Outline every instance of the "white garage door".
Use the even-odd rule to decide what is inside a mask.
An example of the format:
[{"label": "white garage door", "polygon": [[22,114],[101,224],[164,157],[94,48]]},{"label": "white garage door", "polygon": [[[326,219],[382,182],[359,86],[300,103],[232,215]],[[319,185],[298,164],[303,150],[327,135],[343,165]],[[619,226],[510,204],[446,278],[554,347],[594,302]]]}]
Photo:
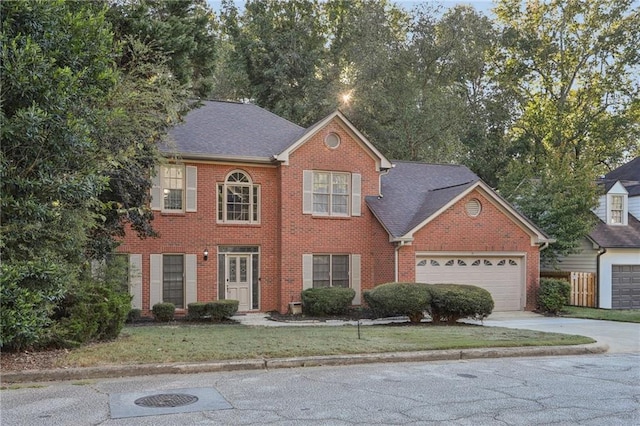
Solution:
[{"label": "white garage door", "polygon": [[476,285],[485,289],[491,293],[495,304],[494,311],[506,311],[521,310],[524,305],[523,296],[524,280],[524,259],[520,257],[489,257],[467,256],[426,256],[417,258],[416,275],[416,281],[430,284],[441,283],[464,284]]}]

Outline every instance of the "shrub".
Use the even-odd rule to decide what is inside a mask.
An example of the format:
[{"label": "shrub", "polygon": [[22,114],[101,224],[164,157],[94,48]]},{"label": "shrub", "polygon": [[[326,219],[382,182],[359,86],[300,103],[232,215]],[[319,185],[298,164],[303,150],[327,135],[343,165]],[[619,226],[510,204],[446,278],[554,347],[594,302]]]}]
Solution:
[{"label": "shrub", "polygon": [[557,315],[565,305],[569,303],[571,290],[570,284],[566,280],[547,278],[542,278],[540,284],[537,297],[538,308],[543,312]]},{"label": "shrub", "polygon": [[60,347],[75,347],[87,342],[113,339],[118,336],[124,325],[131,308],[131,296],[121,290],[120,286],[113,286],[111,282],[93,278],[85,274],[77,284],[71,286],[64,298],[58,305],[53,317],[54,321],[50,331],[49,344]]},{"label": "shrub", "polygon": [[235,314],[238,310],[239,304],[239,300],[227,299],[219,300],[206,303],[206,313],[211,316],[211,321],[220,321],[226,318],[229,318]]},{"label": "shrub", "polygon": [[141,318],[141,313],[142,313],[141,309],[136,308],[132,308],[128,313],[126,322],[129,323],[133,323],[137,321]]},{"label": "shrub", "polygon": [[193,303],[188,303],[188,314],[187,316],[188,320],[202,320],[209,316],[207,309],[207,304],[203,302],[197,302]]},{"label": "shrub", "polygon": [[3,260],[0,265],[0,348],[4,351],[17,351],[34,346],[41,345],[47,334],[50,325],[52,321],[50,317],[57,302],[62,299],[69,275],[68,271],[46,258],[31,261],[19,261]]},{"label": "shrub", "polygon": [[408,315],[411,322],[418,323],[423,319],[424,313],[428,308],[431,299],[428,285],[419,283],[387,283],[378,286],[371,290],[364,292],[364,299],[377,317],[385,317],[399,315]]},{"label": "shrub", "polygon": [[490,315],[494,307],[494,302],[490,293],[486,290],[476,286],[469,285],[447,284],[428,285],[431,296],[431,302],[429,308],[429,312],[434,323],[443,323],[441,322],[453,323],[462,318],[483,319]]},{"label": "shrub", "polygon": [[154,317],[157,321],[164,322],[168,322],[174,320],[175,310],[175,305],[172,303],[165,302],[163,303],[159,303],[155,304],[152,308],[152,312]]},{"label": "shrub", "polygon": [[314,316],[339,315],[345,314],[350,306],[355,295],[355,291],[349,288],[333,287],[328,287],[324,288],[312,288],[304,290],[302,293],[303,313]]}]

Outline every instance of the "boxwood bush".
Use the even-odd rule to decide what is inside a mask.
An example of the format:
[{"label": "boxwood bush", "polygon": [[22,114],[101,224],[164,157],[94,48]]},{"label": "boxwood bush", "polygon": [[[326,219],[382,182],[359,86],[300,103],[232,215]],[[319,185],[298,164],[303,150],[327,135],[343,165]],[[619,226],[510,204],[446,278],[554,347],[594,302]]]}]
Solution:
[{"label": "boxwood bush", "polygon": [[212,321],[221,321],[226,318],[229,318],[235,314],[238,310],[239,304],[239,300],[227,299],[219,300],[206,303],[205,307],[206,315],[210,315]]},{"label": "boxwood bush", "polygon": [[197,302],[188,304],[187,319],[192,321],[203,320],[209,316],[207,309],[207,304],[204,302]]},{"label": "boxwood bush", "polygon": [[369,291],[365,291],[363,295],[365,301],[377,317],[384,317],[400,315],[407,315],[412,323],[419,323],[424,316],[424,312],[427,311],[431,300],[431,296],[428,285],[419,283],[404,283],[394,282],[380,285]]},{"label": "boxwood bush", "polygon": [[570,283],[564,280],[549,278],[542,278],[539,286],[537,297],[538,309],[543,312],[556,315],[561,311],[563,307],[569,303],[570,299],[571,288]]},{"label": "boxwood bush", "polygon": [[172,303],[165,302],[163,303],[158,303],[152,306],[152,311],[153,315],[156,320],[162,322],[168,322],[174,320],[175,310],[175,305]]},{"label": "boxwood bush", "polygon": [[352,301],[355,296],[355,291],[349,288],[333,287],[325,288],[312,288],[304,290],[302,293],[303,313],[314,316],[341,315],[346,313],[351,305]]},{"label": "boxwood bush", "polygon": [[486,290],[476,286],[471,285],[449,284],[435,284],[429,285],[429,289],[431,296],[431,301],[429,307],[429,312],[434,323],[453,323],[462,318],[483,319],[490,315],[494,307],[494,302],[490,293]]}]

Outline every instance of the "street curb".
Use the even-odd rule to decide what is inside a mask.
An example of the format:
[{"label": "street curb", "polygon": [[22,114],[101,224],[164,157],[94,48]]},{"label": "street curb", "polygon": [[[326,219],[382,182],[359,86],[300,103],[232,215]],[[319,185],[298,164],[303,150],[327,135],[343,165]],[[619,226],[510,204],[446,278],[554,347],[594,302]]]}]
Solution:
[{"label": "street curb", "polygon": [[516,357],[579,355],[597,354],[607,352],[609,345],[597,343],[582,345],[565,346],[464,349],[460,350],[442,350],[411,352],[401,352],[370,354],[318,356],[287,358],[247,360],[236,360],[202,363],[191,363],[153,364],[37,370],[10,372],[3,372],[1,378],[2,384],[74,380],[80,380],[166,374],[188,374],[245,370],[348,365],[399,362],[418,362]]}]

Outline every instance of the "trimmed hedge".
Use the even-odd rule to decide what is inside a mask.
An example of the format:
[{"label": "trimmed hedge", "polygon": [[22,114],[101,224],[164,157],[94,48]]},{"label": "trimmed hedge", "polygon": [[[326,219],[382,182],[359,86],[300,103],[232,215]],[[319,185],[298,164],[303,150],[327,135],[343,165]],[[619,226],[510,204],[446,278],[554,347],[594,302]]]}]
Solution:
[{"label": "trimmed hedge", "polygon": [[483,319],[490,315],[494,307],[494,302],[489,292],[482,288],[471,285],[449,284],[435,284],[429,285],[429,289],[431,296],[431,302],[428,310],[434,323],[453,323],[462,318]]},{"label": "trimmed hedge", "polygon": [[407,315],[412,323],[419,323],[424,316],[424,312],[428,309],[431,300],[431,296],[428,284],[414,283],[398,283],[394,282],[380,285],[369,291],[365,291],[363,295],[365,301],[377,317],[386,317],[400,315]]},{"label": "trimmed hedge", "polygon": [[226,318],[229,318],[235,314],[238,310],[239,304],[239,300],[227,299],[219,300],[206,303],[206,310],[207,314],[211,316],[211,321],[221,321]]},{"label": "trimmed hedge", "polygon": [[166,302],[164,303],[159,303],[155,304],[152,308],[152,312],[154,317],[157,321],[164,322],[174,321],[175,309],[175,304]]},{"label": "trimmed hedge", "polygon": [[540,285],[537,296],[538,309],[543,312],[556,315],[561,311],[563,307],[569,303],[571,291],[571,285],[565,280],[549,278],[541,278]]},{"label": "trimmed hedge", "polygon": [[209,316],[207,309],[207,304],[203,302],[197,302],[193,303],[188,303],[188,309],[187,320],[202,320]]},{"label": "trimmed hedge", "polygon": [[312,288],[302,291],[303,312],[308,315],[316,316],[339,315],[345,314],[350,306],[355,295],[355,291],[349,288],[333,287],[325,288]]}]

